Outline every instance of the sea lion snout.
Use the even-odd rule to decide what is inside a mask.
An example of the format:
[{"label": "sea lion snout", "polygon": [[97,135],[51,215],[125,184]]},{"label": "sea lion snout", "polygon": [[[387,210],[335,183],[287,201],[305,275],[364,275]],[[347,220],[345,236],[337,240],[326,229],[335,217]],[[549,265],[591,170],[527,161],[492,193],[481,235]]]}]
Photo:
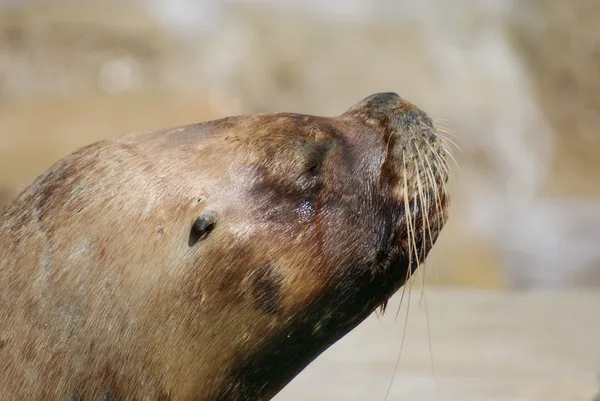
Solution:
[{"label": "sea lion snout", "polygon": [[447,158],[450,153],[448,140],[439,131],[432,118],[418,106],[405,100],[394,92],[375,93],[363,99],[343,114],[342,118],[367,126],[361,133],[369,133],[361,139],[381,149],[379,176],[379,187],[382,193],[388,195],[394,207],[403,210],[404,218],[397,220],[398,231],[403,239],[401,242],[414,261],[421,261],[426,256],[447,218],[448,197],[446,184],[450,174]]},{"label": "sea lion snout", "polygon": [[389,144],[392,138],[396,147],[406,147],[408,142],[417,140],[429,143],[418,143],[426,147],[437,147],[439,141],[436,127],[431,117],[416,105],[405,100],[394,92],[375,93],[365,98],[346,111],[342,116],[350,118],[363,120],[368,125],[376,127],[378,131],[383,133],[383,139]]},{"label": "sea lion snout", "polygon": [[351,114],[357,111],[361,111],[367,115],[376,118],[384,116],[400,106],[403,102],[403,99],[397,94],[393,92],[384,92],[382,93],[376,93],[366,97],[348,109],[348,111],[344,114]]},{"label": "sea lion snout", "polygon": [[443,196],[440,192],[448,178],[449,173],[446,158],[449,153],[449,146],[444,136],[439,134],[438,129],[432,118],[424,111],[416,105],[405,100],[395,92],[385,92],[371,95],[358,102],[341,116],[352,121],[359,121],[368,127],[367,131],[376,135],[366,140],[375,140],[383,149],[383,163],[381,171],[380,182],[394,188],[393,193],[403,202],[405,197],[410,201],[418,196],[419,187],[433,189],[438,191],[437,197]]}]

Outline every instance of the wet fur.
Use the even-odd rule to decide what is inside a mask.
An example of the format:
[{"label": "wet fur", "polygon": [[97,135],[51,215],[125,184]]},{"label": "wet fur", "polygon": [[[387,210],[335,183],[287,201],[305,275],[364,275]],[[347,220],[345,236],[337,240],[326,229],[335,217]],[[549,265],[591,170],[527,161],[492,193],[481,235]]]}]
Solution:
[{"label": "wet fur", "polygon": [[[393,94],[379,94],[367,98],[339,117],[329,118],[286,113],[233,117],[174,129],[135,134],[90,145],[59,161],[5,207],[0,216],[0,396],[1,400],[264,400],[271,398],[317,356],[387,301],[425,258],[447,218],[445,147],[427,114]],[[416,179],[419,168],[431,178]],[[415,144],[424,154],[420,156],[411,146]]]}]

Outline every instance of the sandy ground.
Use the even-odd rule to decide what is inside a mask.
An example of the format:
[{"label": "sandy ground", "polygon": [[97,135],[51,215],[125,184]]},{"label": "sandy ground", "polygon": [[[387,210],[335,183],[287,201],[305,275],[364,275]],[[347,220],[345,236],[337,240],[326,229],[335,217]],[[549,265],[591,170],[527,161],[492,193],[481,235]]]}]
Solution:
[{"label": "sandy ground", "polygon": [[[506,293],[487,291],[471,291],[427,287],[425,294],[427,314],[424,301],[419,307],[421,290],[413,290],[403,351],[388,400],[509,401],[593,401],[600,391],[598,376],[600,372],[600,307],[600,292],[560,292]],[[384,400],[400,350],[406,318],[406,297],[396,321],[400,297],[396,296],[389,306],[386,315],[380,318],[374,315],[319,357],[276,397],[275,401],[318,400]]]}]

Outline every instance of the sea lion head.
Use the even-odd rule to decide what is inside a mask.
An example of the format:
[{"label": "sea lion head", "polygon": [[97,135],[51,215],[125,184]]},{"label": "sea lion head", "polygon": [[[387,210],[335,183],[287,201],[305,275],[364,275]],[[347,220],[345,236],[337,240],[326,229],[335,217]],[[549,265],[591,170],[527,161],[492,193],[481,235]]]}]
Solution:
[{"label": "sea lion head", "polygon": [[249,134],[239,166],[247,186],[245,192],[251,201],[244,203],[251,206],[244,210],[244,225],[252,218],[254,227],[264,223],[258,247],[252,254],[258,254],[253,287],[260,310],[267,314],[289,319],[282,329],[240,360],[235,371],[246,393],[273,394],[317,355],[359,323],[398,290],[427,256],[447,218],[449,199],[446,189],[449,171],[447,161],[448,145],[430,117],[422,110],[393,93],[379,93],[366,98],[338,117],[330,118],[283,113],[261,119],[260,127]]},{"label": "sea lion head", "polygon": [[426,113],[392,92],[369,96],[338,117],[323,117],[289,113],[237,116],[173,129],[133,134],[87,146],[58,161],[5,207],[0,215],[0,338],[0,393],[24,399],[170,399],[255,400],[271,398],[319,354],[361,322],[394,294],[427,256],[447,218],[448,145]]}]

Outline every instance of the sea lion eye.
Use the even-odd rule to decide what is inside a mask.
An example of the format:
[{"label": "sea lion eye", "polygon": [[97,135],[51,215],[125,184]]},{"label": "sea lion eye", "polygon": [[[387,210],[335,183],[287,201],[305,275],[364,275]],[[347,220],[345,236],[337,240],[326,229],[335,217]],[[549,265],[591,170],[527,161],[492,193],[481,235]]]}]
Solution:
[{"label": "sea lion eye", "polygon": [[190,247],[195,245],[199,241],[203,239],[213,230],[216,223],[217,216],[216,212],[212,211],[207,211],[197,218],[193,224],[190,231],[189,242]]}]

